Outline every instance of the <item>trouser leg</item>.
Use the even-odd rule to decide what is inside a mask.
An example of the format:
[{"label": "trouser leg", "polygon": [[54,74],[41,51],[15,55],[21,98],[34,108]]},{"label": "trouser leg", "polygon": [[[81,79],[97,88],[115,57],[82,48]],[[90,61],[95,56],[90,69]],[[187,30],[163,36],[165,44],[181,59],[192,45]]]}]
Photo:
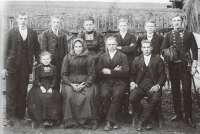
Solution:
[{"label": "trouser leg", "polygon": [[134,110],[137,114],[140,119],[140,117],[143,111],[143,107],[141,103],[141,99],[145,96],[145,93],[143,89],[141,88],[136,88],[132,90],[131,90],[129,98],[129,100],[132,105]]},{"label": "trouser leg", "polygon": [[120,83],[122,82],[115,82],[114,86],[112,88],[113,93],[111,105],[110,105],[108,113],[106,119],[107,120],[111,122],[116,123],[117,121],[117,116],[121,105],[121,101],[125,91],[126,86],[125,88],[125,86]]},{"label": "trouser leg", "polygon": [[183,94],[184,106],[185,116],[186,120],[188,118],[192,118],[192,105],[191,90],[191,76],[190,72],[184,72],[186,73],[182,73],[181,76],[182,86]]},{"label": "trouser leg", "polygon": [[149,99],[150,100],[146,106],[146,107],[142,113],[140,119],[141,122],[145,123],[146,121],[151,115],[154,109],[160,101],[161,95],[161,91],[156,92],[152,93],[150,93],[150,89],[147,91],[146,92],[147,96]]},{"label": "trouser leg", "polygon": [[[182,112],[181,101],[180,86],[180,76],[179,72],[175,73],[170,73],[171,87],[172,94],[173,98],[173,102],[174,106],[175,114],[178,115],[182,116]],[[178,69],[177,71],[179,71]]]},{"label": "trouser leg", "polygon": [[17,86],[18,84],[18,78],[16,73],[14,74],[9,74],[9,76],[7,76],[6,81],[6,118],[8,119],[16,117],[17,102],[18,90]]},{"label": "trouser leg", "polygon": [[18,96],[17,100],[18,98],[17,103],[18,101],[17,108],[17,117],[20,119],[24,117],[25,117],[26,101],[27,91],[29,80],[29,73],[30,71],[28,65],[21,65],[18,72]]}]

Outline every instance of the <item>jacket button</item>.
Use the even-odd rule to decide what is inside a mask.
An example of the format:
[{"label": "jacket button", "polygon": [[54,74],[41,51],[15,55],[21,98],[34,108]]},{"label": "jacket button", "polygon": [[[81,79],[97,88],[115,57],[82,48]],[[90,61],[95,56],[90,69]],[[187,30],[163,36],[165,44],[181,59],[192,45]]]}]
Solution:
[{"label": "jacket button", "polygon": [[53,43],[53,45],[54,45],[54,44]]}]

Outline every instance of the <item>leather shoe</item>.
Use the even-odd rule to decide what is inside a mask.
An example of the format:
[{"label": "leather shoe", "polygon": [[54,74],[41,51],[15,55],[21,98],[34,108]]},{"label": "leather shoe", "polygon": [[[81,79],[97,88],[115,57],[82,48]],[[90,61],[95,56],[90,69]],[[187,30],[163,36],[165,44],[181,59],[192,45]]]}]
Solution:
[{"label": "leather shoe", "polygon": [[183,120],[183,116],[177,115],[175,115],[171,120],[172,122],[181,120],[182,118]]},{"label": "leather shoe", "polygon": [[10,127],[14,125],[14,123],[12,119],[7,119],[4,125],[5,126]]},{"label": "leather shoe", "polygon": [[137,131],[141,132],[143,129],[143,123],[140,121],[136,130]]},{"label": "leather shoe", "polygon": [[192,128],[196,128],[196,126],[193,122],[191,118],[189,118],[185,120],[186,124],[187,124]]},{"label": "leather shoe", "polygon": [[105,131],[108,131],[113,129],[112,123],[108,121],[106,121],[106,124],[104,128]]},{"label": "leather shoe", "polygon": [[113,129],[118,129],[119,127],[118,123],[116,123],[113,125]]},{"label": "leather shoe", "polygon": [[147,130],[151,130],[152,128],[152,124],[150,120],[148,120],[145,126],[146,131]]}]

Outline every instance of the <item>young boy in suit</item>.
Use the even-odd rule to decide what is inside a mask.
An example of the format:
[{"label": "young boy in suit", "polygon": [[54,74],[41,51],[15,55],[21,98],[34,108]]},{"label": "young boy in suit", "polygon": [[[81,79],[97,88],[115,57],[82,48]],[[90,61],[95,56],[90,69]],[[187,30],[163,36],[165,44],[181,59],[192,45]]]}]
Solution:
[{"label": "young boy in suit", "polygon": [[41,50],[43,51],[47,51],[51,53],[52,55],[51,59],[52,57],[51,64],[55,66],[56,66],[57,70],[57,74],[60,74],[58,75],[57,76],[57,81],[58,81],[55,89],[60,89],[60,85],[61,75],[60,77],[61,71],[61,67],[64,56],[68,53],[68,46],[66,36],[60,29],[61,23],[61,18],[58,16],[54,16],[56,15],[52,16],[51,15],[50,22],[51,28],[42,32],[41,39]]}]

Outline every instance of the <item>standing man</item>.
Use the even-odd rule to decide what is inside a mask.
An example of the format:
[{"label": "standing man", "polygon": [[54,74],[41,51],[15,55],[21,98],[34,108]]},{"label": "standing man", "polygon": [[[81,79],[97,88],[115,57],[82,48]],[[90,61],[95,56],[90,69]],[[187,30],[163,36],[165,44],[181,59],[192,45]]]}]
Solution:
[{"label": "standing man", "polygon": [[129,68],[128,61],[126,55],[117,50],[117,42],[115,37],[109,37],[106,42],[106,46],[108,50],[107,52],[101,55],[97,66],[97,74],[99,77],[99,87],[100,97],[104,108],[106,113],[106,126],[103,128],[107,131],[118,128],[117,117],[121,104],[122,98],[124,94],[127,84],[126,86],[127,81]]},{"label": "standing man", "polygon": [[24,120],[25,115],[26,101],[27,89],[29,81],[29,74],[32,73],[33,61],[33,55],[34,55],[38,63],[39,61],[40,48],[38,40],[37,33],[31,29],[27,27],[28,21],[28,16],[26,12],[18,12],[16,18],[16,20],[18,24],[18,26],[10,29],[6,32],[4,39],[4,49],[3,53],[4,69],[1,71],[3,79],[7,78],[6,79],[6,111],[7,125],[12,127],[13,123],[13,119],[18,118],[16,119]]},{"label": "standing man", "polygon": [[123,18],[121,19],[119,19],[118,24],[119,33],[117,33],[113,35],[117,40],[118,44],[117,49],[126,55],[128,59],[129,67],[131,66],[133,60],[134,60],[136,52],[136,38],[132,33],[128,32],[128,20]]},{"label": "standing man", "polygon": [[52,54],[52,58],[51,63],[52,65],[56,66],[57,70],[57,83],[55,87],[55,89],[60,90],[61,71],[61,67],[64,56],[68,53],[68,46],[66,36],[63,32],[59,29],[61,25],[61,18],[58,16],[51,16],[50,21],[51,28],[43,32],[41,36],[41,50],[43,51],[47,51],[51,53]]},{"label": "standing man", "polygon": [[152,47],[153,47],[152,54],[160,54],[160,49],[162,45],[163,41],[164,38],[162,36],[155,33],[156,26],[155,21],[151,20],[149,20],[145,22],[145,26],[146,34],[139,36],[137,42],[140,55],[142,53],[140,49],[141,49],[141,43],[143,40],[147,40],[151,41]]},{"label": "standing man", "polygon": [[[142,44],[141,49],[143,53],[143,54],[135,58],[133,62],[131,67],[130,82],[130,95],[129,99],[139,118],[139,122],[138,126],[136,130],[138,131],[142,131],[143,130],[143,126],[146,125],[146,129],[151,129],[150,124],[151,123],[147,120],[150,117],[153,110],[161,100],[160,101],[161,95],[161,87],[165,84],[166,78],[165,69],[163,61],[160,57],[161,56],[152,54],[153,46],[152,48],[151,41],[147,40],[144,40],[140,43]],[[145,109],[142,107],[141,102],[140,104],[142,98],[146,96],[150,99]]]},{"label": "standing man", "polygon": [[[198,50],[197,44],[194,37],[193,33],[189,32],[190,31],[185,30],[181,27],[183,22],[183,18],[181,15],[177,14],[176,15],[172,17],[172,22],[174,29],[168,33],[165,37],[162,45],[161,50],[168,48],[171,46],[175,46],[177,50],[178,58],[178,60],[169,62],[169,72],[172,88],[173,101],[174,105],[175,115],[172,119],[171,121],[178,121],[182,119],[183,117],[183,113],[181,105],[180,82],[181,79],[182,86],[184,105],[185,117],[185,121],[190,127],[194,128],[197,126],[193,123],[192,116],[192,108],[191,87],[191,77],[195,74],[197,66]],[[193,62],[190,68],[188,68],[188,64],[186,58],[185,58],[187,54],[190,54],[190,49],[192,52],[192,58]]]}]

